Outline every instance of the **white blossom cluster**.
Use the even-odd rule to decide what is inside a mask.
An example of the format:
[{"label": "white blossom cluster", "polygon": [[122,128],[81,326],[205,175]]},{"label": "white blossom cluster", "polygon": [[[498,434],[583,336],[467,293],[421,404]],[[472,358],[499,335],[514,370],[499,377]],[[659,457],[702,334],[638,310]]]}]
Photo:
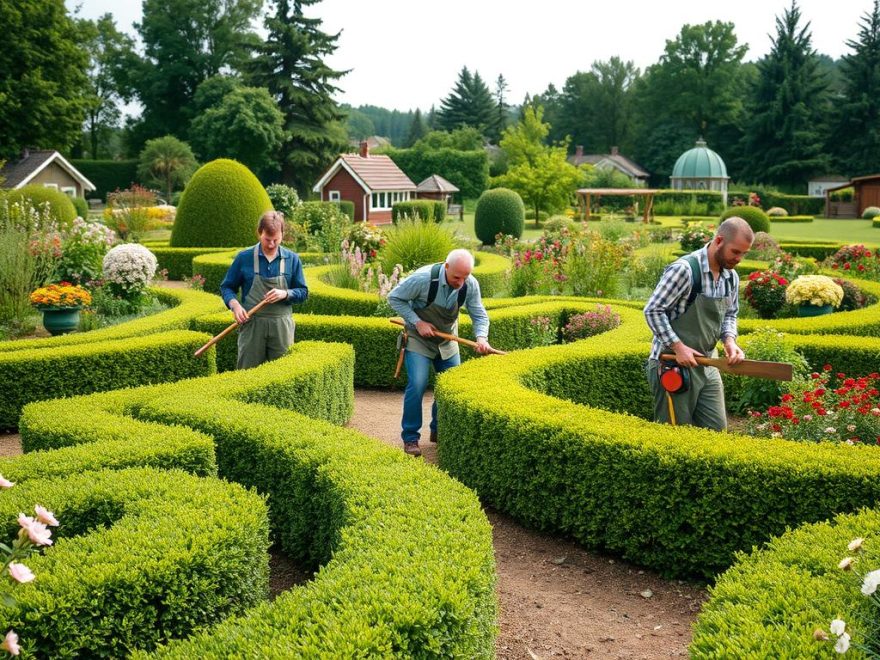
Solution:
[{"label": "white blossom cluster", "polygon": [[89,222],[80,217],[76,217],[70,229],[65,232],[65,239],[72,240],[85,244],[105,245],[107,247],[112,246],[116,240],[116,234],[109,227],[97,222]]},{"label": "white blossom cluster", "polygon": [[146,248],[139,244],[127,243],[112,248],[105,256],[103,260],[103,276],[106,281],[116,285],[127,292],[133,292],[145,289],[154,277],[158,264],[155,256]]}]

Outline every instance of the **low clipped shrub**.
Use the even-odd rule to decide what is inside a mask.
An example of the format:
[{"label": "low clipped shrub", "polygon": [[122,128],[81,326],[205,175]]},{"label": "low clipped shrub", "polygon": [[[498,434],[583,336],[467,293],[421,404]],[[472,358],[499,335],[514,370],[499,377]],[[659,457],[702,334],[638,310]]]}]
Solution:
[{"label": "low clipped shrub", "polygon": [[730,217],[739,217],[745,220],[756,234],[759,231],[766,232],[770,232],[770,221],[766,213],[760,207],[754,206],[736,206],[728,208],[721,214],[720,222]]},{"label": "low clipped shrub", "polygon": [[435,218],[435,203],[431,200],[412,200],[395,203],[392,208],[392,222],[396,224],[405,218],[413,220],[417,218],[424,222],[442,222],[445,218],[445,214],[439,219]]},{"label": "low clipped shrub", "polygon": [[766,211],[767,216],[772,218],[779,217],[784,217],[788,216],[788,211],[781,207],[772,207]]},{"label": "low clipped shrub", "polygon": [[498,234],[512,235],[517,238],[521,238],[524,228],[524,217],[525,209],[520,195],[514,191],[506,188],[495,188],[484,192],[477,201],[475,212],[475,232],[479,240],[485,245],[493,245]]},{"label": "low clipped shrub", "polygon": [[355,215],[355,206],[353,201],[347,200],[341,200],[337,203],[342,213],[348,217],[349,221],[353,223],[355,220],[354,213]]},{"label": "low clipped shrub", "polygon": [[84,219],[88,219],[88,213],[89,209],[88,204],[85,199],[77,196],[72,198],[70,198],[76,210],[77,216]]},{"label": "low clipped shrub", "polygon": [[769,217],[770,221],[775,224],[782,223],[812,223],[814,220],[814,216],[810,215],[789,215],[791,216],[777,217]]},{"label": "low clipped shrub", "polygon": [[857,310],[876,303],[878,299],[875,295],[862,291],[858,286],[848,280],[840,278],[832,278],[834,282],[840,286],[843,291],[843,298],[837,311],[850,311]]},{"label": "low clipped shrub", "polygon": [[446,220],[448,207],[446,201],[436,200],[433,201],[434,207],[434,221],[438,223],[442,223]]},{"label": "low clipped shrub", "polygon": [[406,219],[399,222],[385,233],[386,243],[379,252],[379,259],[385,272],[389,274],[398,263],[402,266],[405,273],[427,264],[443,261],[451,250],[455,248],[453,237],[448,231],[438,224]]},{"label": "low clipped shrub", "polygon": [[300,197],[294,188],[283,184],[278,183],[270,185],[265,189],[274,209],[281,212],[287,220],[292,218],[294,211],[301,203]]},{"label": "low clipped shrub", "polygon": [[258,222],[263,213],[273,208],[270,198],[254,174],[246,167],[236,161],[225,159],[218,159],[204,165],[192,176],[181,197],[170,241],[170,247],[220,247],[227,246],[232,247],[248,245],[255,242]]},{"label": "low clipped shrub", "polygon": [[874,206],[869,206],[864,209],[861,217],[864,219],[872,219],[880,215],[880,207]]},{"label": "low clipped shrub", "polygon": [[70,226],[77,215],[77,210],[69,196],[55,189],[36,184],[31,184],[10,192],[6,195],[9,205],[27,199],[36,207],[47,203],[52,215],[61,227]]},{"label": "low clipped shrub", "polygon": [[780,254],[781,250],[779,243],[767,232],[757,232],[749,252],[747,253],[746,258],[752,260],[771,260],[775,258]]}]

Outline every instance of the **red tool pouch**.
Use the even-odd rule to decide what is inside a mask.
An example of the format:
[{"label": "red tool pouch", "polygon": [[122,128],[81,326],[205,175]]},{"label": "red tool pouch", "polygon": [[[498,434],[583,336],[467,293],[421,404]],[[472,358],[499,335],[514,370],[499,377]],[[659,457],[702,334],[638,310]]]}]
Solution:
[{"label": "red tool pouch", "polygon": [[674,394],[682,393],[688,391],[690,382],[689,369],[672,362],[660,362],[658,369],[659,380],[662,387],[668,392]]}]

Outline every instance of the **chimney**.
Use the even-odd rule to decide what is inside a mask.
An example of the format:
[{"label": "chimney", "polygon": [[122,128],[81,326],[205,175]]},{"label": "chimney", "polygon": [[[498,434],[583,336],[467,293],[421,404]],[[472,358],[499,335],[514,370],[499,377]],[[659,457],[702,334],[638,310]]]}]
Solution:
[{"label": "chimney", "polygon": [[619,152],[618,146],[612,146],[611,149],[611,154],[612,156],[616,156],[620,153]]},{"label": "chimney", "polygon": [[581,145],[577,145],[576,147],[576,151],[575,156],[578,160],[583,158],[583,146]]},{"label": "chimney", "polygon": [[368,141],[364,140],[360,142],[360,156],[363,158],[369,158],[369,146]]}]

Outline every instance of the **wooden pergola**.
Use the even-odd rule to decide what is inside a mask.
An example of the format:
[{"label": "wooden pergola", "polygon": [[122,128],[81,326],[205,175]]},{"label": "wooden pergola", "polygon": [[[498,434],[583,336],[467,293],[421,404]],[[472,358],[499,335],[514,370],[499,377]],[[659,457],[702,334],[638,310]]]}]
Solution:
[{"label": "wooden pergola", "polygon": [[593,197],[610,196],[625,196],[644,197],[643,216],[643,222],[648,224],[653,204],[653,197],[659,190],[642,188],[632,189],[617,189],[595,188],[593,189],[578,189],[577,192],[579,206],[583,205],[584,211],[584,220],[589,220],[591,212],[591,202]]}]

